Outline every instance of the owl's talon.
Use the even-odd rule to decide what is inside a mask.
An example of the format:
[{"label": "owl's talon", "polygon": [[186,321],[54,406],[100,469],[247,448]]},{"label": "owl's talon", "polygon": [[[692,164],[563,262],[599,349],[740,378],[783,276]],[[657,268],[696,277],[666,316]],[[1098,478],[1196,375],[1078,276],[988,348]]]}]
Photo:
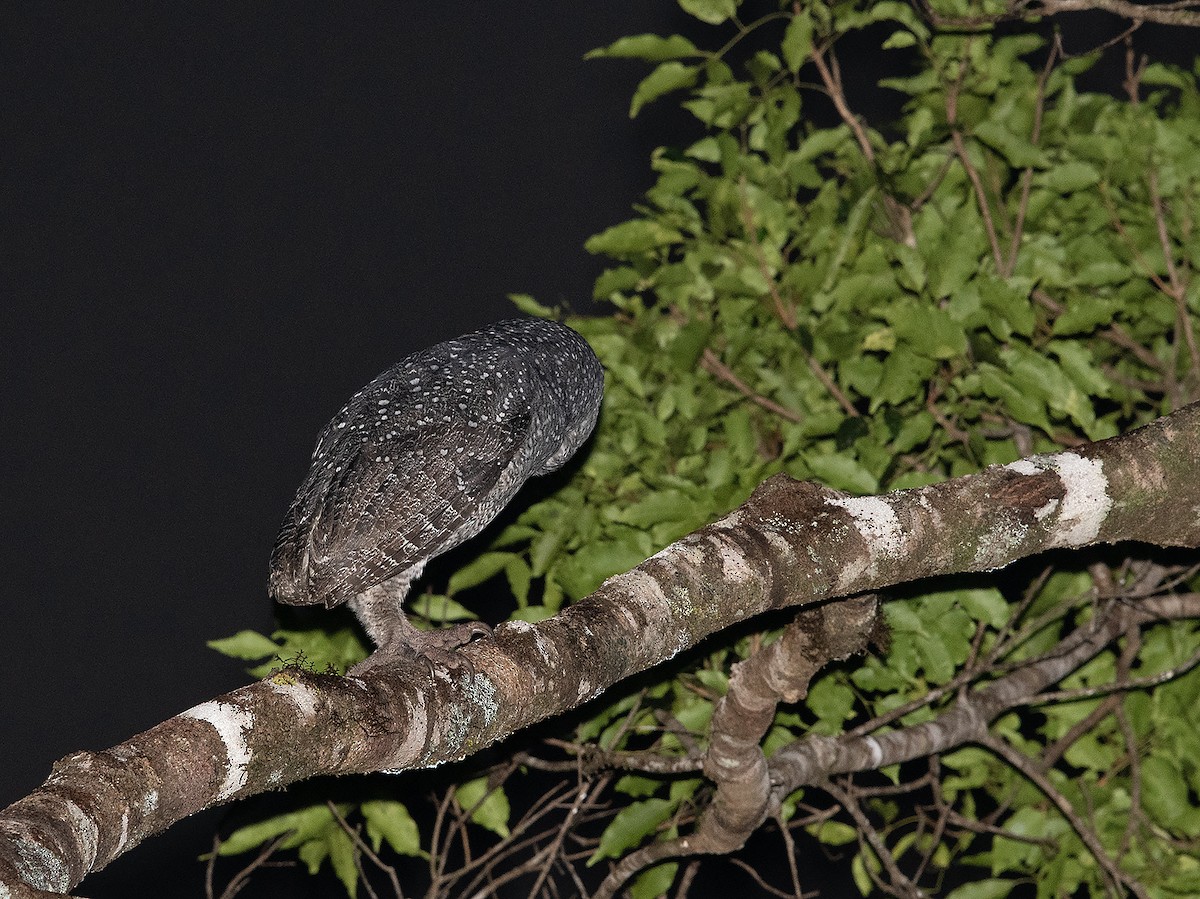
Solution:
[{"label": "owl's talon", "polygon": [[481,622],[467,622],[438,630],[415,632],[405,641],[380,646],[371,656],[349,669],[348,675],[358,676],[370,670],[383,665],[420,658],[428,664],[432,673],[436,674],[439,669],[455,672],[465,669],[472,678],[476,672],[469,659],[456,650],[478,638],[491,638],[493,629]]}]

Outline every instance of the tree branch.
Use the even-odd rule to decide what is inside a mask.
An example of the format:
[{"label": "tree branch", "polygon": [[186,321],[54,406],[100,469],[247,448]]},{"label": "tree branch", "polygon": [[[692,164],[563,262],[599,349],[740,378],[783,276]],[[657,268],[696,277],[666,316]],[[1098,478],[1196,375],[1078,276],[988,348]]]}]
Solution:
[{"label": "tree branch", "polygon": [[[460,759],[535,722],[596,697],[618,681],[670,658],[711,634],[770,609],[808,604],[941,574],[990,570],[1043,550],[1133,539],[1165,546],[1200,546],[1200,480],[1200,405],[1192,405],[1126,436],[1079,447],[1075,451],[1029,458],[931,486],[874,497],[853,497],[780,475],[763,483],[739,510],[671,545],[630,572],[611,578],[589,597],[537,625],[514,621],[497,627],[494,638],[464,646],[462,668],[433,671],[422,662],[379,667],[358,678],[322,675],[291,668],[188,710],[104,752],[79,752],[60,760],[43,786],[0,813],[0,898],[21,899],[68,893],[85,877],[151,835],[204,808],[318,775],[397,771]],[[1172,597],[1153,599],[1165,616]],[[798,769],[791,763],[780,770],[794,780]]]}]

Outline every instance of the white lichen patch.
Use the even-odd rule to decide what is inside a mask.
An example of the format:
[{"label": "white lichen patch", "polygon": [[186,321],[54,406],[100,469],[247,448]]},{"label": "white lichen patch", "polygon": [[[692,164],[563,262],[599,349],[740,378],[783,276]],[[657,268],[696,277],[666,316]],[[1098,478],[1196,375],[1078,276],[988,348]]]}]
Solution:
[{"label": "white lichen patch", "polygon": [[717,553],[721,563],[722,574],[726,582],[731,585],[742,585],[752,582],[756,576],[754,568],[748,561],[744,553],[737,548],[721,541],[716,541]]},{"label": "white lichen patch", "polygon": [[672,564],[679,562],[684,562],[693,566],[703,565],[705,557],[704,550],[694,538],[685,538],[685,540],[672,544],[655,554],[651,559],[663,559]]},{"label": "white lichen patch", "polygon": [[201,704],[182,713],[180,717],[185,717],[209,723],[216,731],[225,748],[227,763],[226,777],[218,791],[217,800],[223,800],[229,798],[246,785],[248,767],[251,757],[251,752],[244,733],[253,725],[253,716],[247,711],[233,704],[213,700]]},{"label": "white lichen patch", "polygon": [[418,692],[413,693],[409,710],[409,718],[403,740],[397,748],[395,755],[397,767],[384,773],[400,773],[417,758],[424,748],[426,733],[429,726],[427,706],[424,693]]},{"label": "white lichen patch", "polygon": [[1019,460],[1004,467],[1020,474],[1032,475],[1053,469],[1058,475],[1066,492],[1058,506],[1053,500],[1034,512],[1039,521],[1058,513],[1051,542],[1052,546],[1083,546],[1094,542],[1112,506],[1102,462],[1097,459],[1087,459],[1071,451]]},{"label": "white lichen patch", "polygon": [[1045,470],[1037,465],[1031,460],[1027,459],[1020,459],[1004,466],[1005,469],[1013,471],[1019,474],[1028,476],[1040,474]]},{"label": "white lichen patch", "polygon": [[116,849],[116,853],[119,854],[126,844],[128,839],[128,826],[129,822],[128,809],[122,810],[120,831],[117,842]]},{"label": "white lichen patch", "polygon": [[67,819],[71,822],[72,832],[76,838],[79,849],[79,858],[82,862],[85,870],[90,870],[95,862],[98,849],[98,838],[99,834],[96,822],[79,806],[71,800],[63,799]]},{"label": "white lichen patch", "polygon": [[494,683],[489,676],[479,674],[467,677],[464,687],[464,693],[468,700],[482,711],[485,724],[489,727],[495,720],[498,713],[497,691]]},{"label": "white lichen patch", "polygon": [[779,554],[782,558],[790,558],[792,552],[791,545],[781,534],[774,530],[764,530],[763,535],[774,551]]},{"label": "white lichen patch", "polygon": [[839,578],[839,586],[850,586],[865,573],[874,573],[882,559],[903,557],[905,550],[905,537],[899,520],[891,504],[878,497],[843,497],[825,500],[828,504],[840,507],[849,514],[856,529],[866,542],[869,555],[869,565],[853,565],[842,572]]},{"label": "white lichen patch", "polygon": [[1067,452],[1050,457],[1062,480],[1066,491],[1059,514],[1059,535],[1055,541],[1056,545],[1081,546],[1094,542],[1112,506],[1112,500],[1108,491],[1108,483],[1100,460],[1084,458],[1074,453]]},{"label": "white lichen patch", "polygon": [[828,504],[841,507],[851,516],[857,529],[867,542],[873,559],[881,557],[899,557],[904,551],[904,535],[898,518],[891,504],[878,497],[846,497],[826,500]]},{"label": "white lichen patch", "polygon": [[304,718],[313,718],[316,713],[316,695],[309,686],[299,683],[282,683],[277,681],[270,683],[270,687],[273,692],[285,698],[293,704]]},{"label": "white lichen patch", "polygon": [[1060,502],[1056,499],[1052,499],[1045,504],[1034,511],[1034,517],[1041,521],[1052,515],[1058,508]]},{"label": "white lichen patch", "polygon": [[523,620],[514,620],[500,623],[493,632],[498,639],[510,633],[527,637],[532,637],[533,649],[541,659],[544,664],[551,665],[557,658],[553,641],[549,640],[545,634],[531,623]]},{"label": "white lichen patch", "polygon": [[992,570],[1007,565],[1012,561],[1013,553],[1024,541],[1027,535],[1027,528],[1013,515],[1001,514],[993,518],[991,525],[984,536],[977,542],[972,567],[977,570]]},{"label": "white lichen patch", "polygon": [[48,892],[65,893],[71,886],[66,865],[56,852],[38,842],[17,835],[15,847],[18,857],[18,872],[24,881],[34,887]]}]

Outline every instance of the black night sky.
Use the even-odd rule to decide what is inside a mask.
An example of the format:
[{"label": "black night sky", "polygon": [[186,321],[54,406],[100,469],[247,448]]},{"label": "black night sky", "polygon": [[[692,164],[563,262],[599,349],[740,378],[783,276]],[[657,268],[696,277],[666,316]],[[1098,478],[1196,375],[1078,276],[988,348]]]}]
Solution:
[{"label": "black night sky", "polygon": [[[76,749],[102,749],[247,680],[239,664],[206,648],[205,641],[247,628],[273,629],[266,579],[269,551],[320,428],[353,392],[403,354],[513,313],[504,295],[520,291],[585,312],[600,263],[581,249],[586,237],[624,218],[651,181],[648,153],[694,125],[667,102],[627,119],[629,95],[647,67],[636,62],[582,61],[585,51],[626,34],[701,29],[670,1],[590,0],[569,4],[465,0],[457,3],[291,4],[43,3],[13,6],[0,17],[0,224],[0,604],[0,808],[37,787],[55,760]],[[206,849],[220,813],[209,813],[139,847],[85,884],[91,898],[203,896],[198,854]]]}]

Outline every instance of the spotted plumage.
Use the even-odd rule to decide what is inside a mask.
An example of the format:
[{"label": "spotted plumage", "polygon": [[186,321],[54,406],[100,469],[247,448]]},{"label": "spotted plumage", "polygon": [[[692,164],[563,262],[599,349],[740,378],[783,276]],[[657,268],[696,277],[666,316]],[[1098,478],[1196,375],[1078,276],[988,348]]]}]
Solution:
[{"label": "spotted plumage", "polygon": [[550,472],[565,463],[589,436],[597,416],[603,388],[603,371],[587,343],[571,329],[546,320],[518,319],[500,322],[409,356],[361,389],[322,431],[314,451],[311,469],[289,510],[271,557],[270,590],[281,603],[337,605],[348,601],[383,653],[423,654],[462,643],[479,625],[430,635],[416,630],[400,610],[406,592],[429,560],[479,533],[511,499],[528,477]]}]

